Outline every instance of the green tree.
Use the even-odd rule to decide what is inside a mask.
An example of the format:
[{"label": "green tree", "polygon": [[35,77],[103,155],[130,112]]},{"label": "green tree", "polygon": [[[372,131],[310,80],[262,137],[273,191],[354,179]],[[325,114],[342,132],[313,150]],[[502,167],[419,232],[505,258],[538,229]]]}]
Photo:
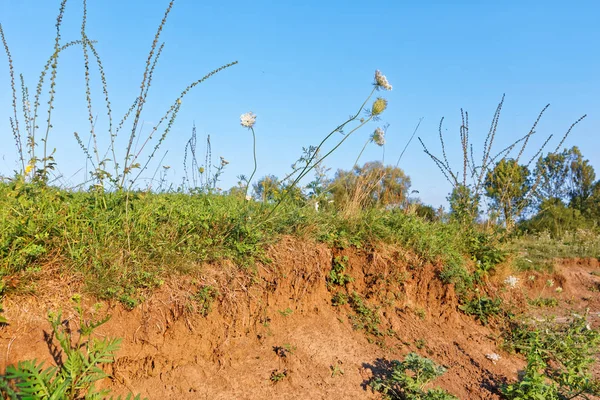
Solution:
[{"label": "green tree", "polygon": [[507,229],[512,229],[515,220],[527,205],[528,200],[528,196],[532,188],[532,184],[530,178],[530,172],[527,166],[519,165],[517,161],[513,159],[501,159],[486,175],[485,186],[486,194],[492,201],[491,208],[500,212]]},{"label": "green tree", "polygon": [[538,205],[545,201],[556,199],[563,201],[567,199],[569,192],[569,187],[567,183],[570,170],[567,160],[567,152],[566,150],[561,153],[549,153],[544,157],[540,156],[536,164],[534,172],[534,176],[538,184],[535,192],[533,196]]},{"label": "green tree", "polygon": [[549,153],[545,156],[538,159],[534,173],[534,177],[537,184],[534,196],[535,200],[538,205],[548,200],[557,199],[569,204],[573,207],[583,212],[586,206],[587,199],[591,197],[593,193],[595,176],[595,172],[589,161],[584,159],[578,147],[575,146],[570,149],[565,149],[560,153]]},{"label": "green tree", "polygon": [[569,180],[570,186],[569,194],[571,206],[584,212],[589,199],[593,196],[595,187],[598,185],[594,183],[596,177],[594,169],[590,164],[588,160],[584,160],[582,155],[577,147],[574,147],[568,151],[569,156],[568,158],[570,174]]},{"label": "green tree", "polygon": [[276,176],[272,175],[267,175],[262,178],[256,182],[253,186],[254,192],[254,197],[258,200],[265,202],[272,202],[276,201],[280,198],[282,190],[279,180]]},{"label": "green tree", "polygon": [[367,162],[362,167],[356,166],[350,171],[338,170],[334,180],[330,186],[330,190],[333,195],[336,206],[342,208],[352,204],[364,209],[370,207],[402,204],[406,201],[409,188],[410,188],[410,178],[406,175],[402,169],[392,166],[385,166],[380,162]]},{"label": "green tree", "polygon": [[480,211],[479,209],[480,197],[468,186],[460,184],[455,186],[447,199],[450,205],[450,218],[462,224],[472,225],[477,220]]}]

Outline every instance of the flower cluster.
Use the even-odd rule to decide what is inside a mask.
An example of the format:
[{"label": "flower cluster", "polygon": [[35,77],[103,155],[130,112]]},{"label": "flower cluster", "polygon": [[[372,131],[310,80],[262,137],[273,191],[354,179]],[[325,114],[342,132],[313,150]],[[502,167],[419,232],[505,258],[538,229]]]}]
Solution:
[{"label": "flower cluster", "polygon": [[384,130],[378,127],[373,133],[371,139],[379,146],[383,146],[385,143],[385,134]]},{"label": "flower cluster", "polygon": [[507,286],[511,289],[515,288],[517,286],[519,279],[516,277],[511,275],[506,278],[504,282],[506,286]]},{"label": "flower cluster", "polygon": [[253,128],[254,125],[256,121],[256,115],[251,112],[247,112],[249,113],[242,114],[240,118],[241,124],[242,126],[247,128],[249,129]]},{"label": "flower cluster", "polygon": [[384,75],[378,70],[376,70],[375,75],[375,85],[378,89],[382,89],[391,91],[392,90],[392,86],[388,81],[385,75]]},{"label": "flower cluster", "polygon": [[374,102],[371,110],[371,114],[374,118],[384,112],[387,107],[387,100],[383,98],[377,98]]}]

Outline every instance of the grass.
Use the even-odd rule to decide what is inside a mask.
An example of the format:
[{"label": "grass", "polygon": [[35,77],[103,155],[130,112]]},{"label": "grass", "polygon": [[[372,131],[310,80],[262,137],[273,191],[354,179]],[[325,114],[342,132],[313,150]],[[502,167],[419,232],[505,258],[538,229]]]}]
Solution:
[{"label": "grass", "polygon": [[35,279],[43,270],[56,267],[61,272],[80,276],[88,292],[102,298],[115,298],[130,306],[135,306],[143,292],[161,285],[165,278],[174,274],[198,271],[204,263],[231,260],[242,269],[252,271],[256,261],[265,261],[266,248],[284,235],[294,235],[336,246],[358,245],[366,247],[381,243],[398,244],[411,248],[425,261],[462,265],[461,242],[452,225],[429,221],[398,211],[371,210],[352,220],[340,219],[334,210],[316,213],[310,206],[300,207],[283,204],[277,217],[264,222],[263,217],[272,211],[273,205],[247,201],[236,195],[137,192],[71,191],[14,180],[0,185],[0,274],[4,278],[17,274]]},{"label": "grass", "polygon": [[510,252],[517,255],[514,263],[519,271],[533,270],[548,271],[552,269],[552,262],[554,259],[567,258],[596,258],[600,259],[600,237],[595,231],[586,229],[581,229],[573,232],[567,232],[558,237],[552,237],[549,233],[531,234],[520,236],[511,241],[507,247]]}]

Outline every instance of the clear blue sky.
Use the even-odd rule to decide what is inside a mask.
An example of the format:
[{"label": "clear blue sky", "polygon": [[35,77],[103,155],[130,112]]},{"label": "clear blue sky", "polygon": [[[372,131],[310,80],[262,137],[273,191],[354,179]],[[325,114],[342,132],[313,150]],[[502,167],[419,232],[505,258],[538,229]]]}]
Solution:
[{"label": "clear blue sky", "polygon": [[[183,149],[195,121],[201,146],[206,133],[212,137],[213,159],[221,155],[230,161],[221,185],[225,190],[236,183],[236,176],[252,172],[251,134],[239,125],[239,115],[250,110],[257,114],[258,177],[268,174],[284,176],[304,146],[313,145],[340,122],[355,111],[369,93],[375,69],[381,69],[395,88],[382,94],[390,101],[381,123],[389,123],[385,160],[394,164],[420,117],[424,119],[418,134],[436,153],[440,151],[436,132],[440,118],[446,116],[445,131],[452,164],[460,165],[458,130],[461,106],[470,112],[471,137],[476,147],[484,140],[493,112],[503,93],[507,95],[498,135],[497,150],[527,132],[543,105],[552,103],[530,148],[530,156],[548,134],[562,135],[572,122],[585,113],[589,115],[565,144],[580,146],[600,175],[599,129],[600,121],[600,30],[597,26],[600,4],[596,1],[380,1],[215,1],[177,0],[162,37],[166,44],[143,117],[147,131],[187,84],[230,60],[240,63],[205,82],[185,99],[179,118],[162,150],[170,150],[163,164],[171,165],[170,177],[178,183],[181,176]],[[88,0],[88,35],[97,41],[107,73],[115,117],[119,119],[135,98],[153,35],[167,5],[167,0]],[[23,72],[32,92],[40,70],[52,50],[58,0],[0,0],[0,19],[10,45],[17,72]],[[49,145],[56,148],[60,171],[68,177],[86,163],[72,131],[88,136],[81,50],[73,47],[60,58],[56,112]],[[449,186],[415,139],[401,163],[425,203],[444,205]],[[0,171],[7,176],[17,166],[9,121],[11,96],[4,52],[0,54]],[[355,134],[325,164],[333,169],[351,167],[366,139],[378,124],[373,123]],[[78,39],[81,16],[81,2],[68,1],[62,40]],[[370,146],[360,161],[381,159],[381,149]],[[101,89],[94,84],[95,112],[103,116]],[[70,179],[80,183],[81,176]]]}]

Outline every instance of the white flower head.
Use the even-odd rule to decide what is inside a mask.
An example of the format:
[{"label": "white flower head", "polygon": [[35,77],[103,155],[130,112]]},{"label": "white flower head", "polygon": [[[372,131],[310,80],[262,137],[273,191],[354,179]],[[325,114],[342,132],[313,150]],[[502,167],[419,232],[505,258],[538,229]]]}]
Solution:
[{"label": "white flower head", "polygon": [[247,128],[249,129],[253,128],[254,125],[256,121],[256,117],[257,117],[254,113],[250,112],[247,113],[243,114],[242,114],[240,118],[241,124],[242,126]]},{"label": "white flower head", "polygon": [[517,285],[519,280],[517,277],[510,275],[512,276],[508,276],[503,283],[511,289],[515,288]]},{"label": "white flower head", "polygon": [[381,71],[377,70],[375,72],[375,85],[378,89],[382,89],[391,91],[392,90],[392,86],[388,81],[385,75],[382,74]]},{"label": "white flower head", "polygon": [[371,139],[379,146],[383,146],[385,143],[385,131],[382,129],[378,127],[373,133]]},{"label": "white flower head", "polygon": [[546,283],[547,286],[549,287],[553,287],[554,285],[554,280],[550,279],[548,279]]},{"label": "white flower head", "polygon": [[563,289],[562,287],[558,287],[554,290],[558,293],[560,293],[564,290]]},{"label": "white flower head", "polygon": [[496,364],[497,361],[499,361],[501,357],[496,353],[490,353],[485,355],[486,358],[492,361],[492,363]]}]

